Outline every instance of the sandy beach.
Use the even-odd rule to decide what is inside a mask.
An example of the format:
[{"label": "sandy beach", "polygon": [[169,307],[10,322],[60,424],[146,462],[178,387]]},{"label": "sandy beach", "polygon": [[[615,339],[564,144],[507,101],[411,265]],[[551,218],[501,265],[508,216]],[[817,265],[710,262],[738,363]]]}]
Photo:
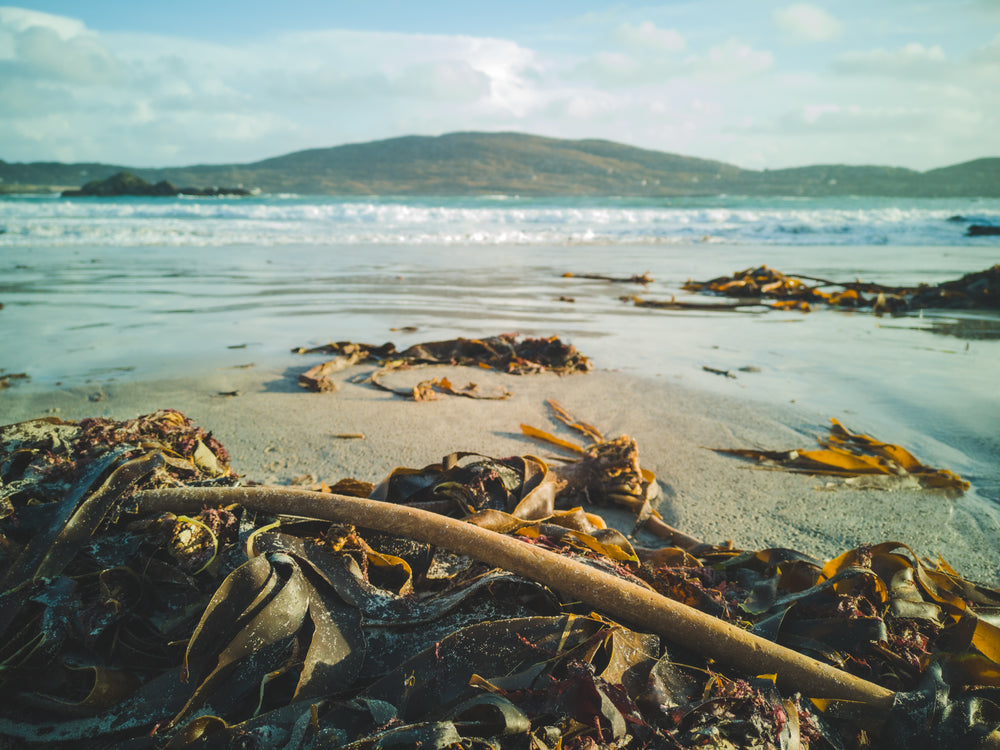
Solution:
[{"label": "sandy beach", "polygon": [[175,750],[184,748],[602,750],[665,748],[1000,748],[1000,128],[1000,99],[990,96],[1000,63],[1000,2],[924,0],[901,23],[895,4],[822,2],[399,4],[288,3],[236,13],[221,3],[76,3],[36,0],[0,8],[0,526],[0,748]]},{"label": "sandy beach", "polygon": [[[472,379],[481,386],[504,385],[514,396],[498,402],[443,395],[438,401],[415,402],[362,383],[372,368],[357,366],[338,374],[336,393],[312,393],[298,386],[297,375],[307,368],[299,365],[282,370],[259,367],[217,369],[183,378],[95,384],[49,390],[12,387],[0,393],[0,421],[6,424],[49,415],[72,421],[96,415],[127,419],[165,407],[180,410],[215,435],[230,452],[232,468],[249,481],[285,485],[308,475],[331,484],[346,477],[378,483],[397,467],[424,467],[457,450],[496,456],[531,454],[549,459],[560,451],[522,435],[519,426],[523,422],[573,440],[579,437],[552,420],[545,399],[556,399],[574,415],[601,428],[607,438],[626,433],[637,440],[642,467],[655,472],[664,494],[659,509],[666,523],[711,544],[728,540],[741,549],[788,547],[825,560],[859,545],[898,540],[931,560],[940,555],[965,577],[996,587],[1000,581],[989,549],[1000,532],[1000,524],[986,502],[974,495],[951,499],[929,490],[869,490],[849,488],[827,478],[767,470],[708,448],[792,449],[812,446],[828,427],[828,415],[691,389],[666,378],[642,377],[607,371],[561,377],[554,375],[515,376],[466,368],[446,368],[444,373],[459,387]],[[418,380],[427,378],[426,369],[409,373]]]}]

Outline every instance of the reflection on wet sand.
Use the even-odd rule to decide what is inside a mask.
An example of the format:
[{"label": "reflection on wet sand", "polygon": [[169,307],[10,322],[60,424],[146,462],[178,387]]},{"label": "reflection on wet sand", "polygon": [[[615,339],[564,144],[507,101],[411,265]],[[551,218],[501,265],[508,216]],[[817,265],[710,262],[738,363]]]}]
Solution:
[{"label": "reflection on wet sand", "polygon": [[966,340],[1000,340],[1000,314],[964,315],[943,314],[935,312],[918,316],[903,316],[896,318],[893,324],[883,324],[882,328],[893,328],[919,330]]}]

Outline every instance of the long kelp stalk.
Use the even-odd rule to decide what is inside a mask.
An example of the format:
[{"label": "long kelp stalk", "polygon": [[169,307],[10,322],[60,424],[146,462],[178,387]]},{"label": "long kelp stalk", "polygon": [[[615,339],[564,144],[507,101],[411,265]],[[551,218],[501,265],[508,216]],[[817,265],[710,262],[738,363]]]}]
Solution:
[{"label": "long kelp stalk", "polygon": [[411,507],[339,495],[278,487],[248,487],[244,488],[176,488],[135,493],[136,513],[195,512],[207,506],[238,504],[254,511],[319,519],[373,529],[425,542],[496,566],[540,582],[561,593],[646,628],[694,651],[752,674],[776,673],[779,684],[810,697],[861,702],[880,712],[889,712],[894,692],[752,634],[653,591],[552,552],[464,522]]}]

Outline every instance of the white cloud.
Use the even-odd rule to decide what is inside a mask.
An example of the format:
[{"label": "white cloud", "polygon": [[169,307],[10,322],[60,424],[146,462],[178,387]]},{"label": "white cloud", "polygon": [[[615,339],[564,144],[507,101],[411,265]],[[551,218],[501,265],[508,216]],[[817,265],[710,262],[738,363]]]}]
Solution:
[{"label": "white cloud", "polygon": [[[254,38],[223,42],[191,37],[90,30],[78,20],[13,8],[0,8],[0,158],[17,161],[53,158],[143,165],[242,162],[302,149],[416,133],[505,129],[575,138],[598,137],[747,165],[766,155],[768,167],[826,161],[942,164],[1000,150],[1000,100],[990,95],[1000,72],[1000,37],[989,23],[971,24],[925,3],[901,31],[897,16],[867,0],[797,2],[778,0],[767,15],[739,0],[712,3],[672,3],[641,7],[614,6],[601,16],[534,30],[531,45],[518,39],[318,28],[307,32],[261,33]],[[963,36],[950,38],[927,20],[946,18]],[[852,26],[849,47],[839,21],[821,8],[827,5]],[[831,40],[840,30],[839,46],[780,43]],[[859,7],[871,23],[859,23]]]},{"label": "white cloud", "polygon": [[896,50],[877,49],[868,51],[854,51],[843,53],[835,59],[833,67],[836,72],[847,74],[867,76],[885,76],[909,78],[923,78],[940,74],[946,71],[948,60],[941,45],[926,47],[920,43],[912,42]]},{"label": "white cloud", "polygon": [[602,36],[602,41],[609,41],[618,49],[613,51],[605,50],[595,52],[579,58],[563,75],[566,79],[600,87],[643,86],[663,81],[684,73],[684,66],[675,54],[686,48],[686,39],[676,30],[660,28],[650,21],[644,21],[636,24],[628,23],[619,24],[609,36]]},{"label": "white cloud", "polygon": [[44,78],[53,78],[73,83],[94,84],[106,83],[114,80],[120,76],[120,64],[105,46],[92,36],[82,35],[64,39],[54,30],[47,27],[35,26],[18,33],[15,39],[15,49],[16,59],[26,73]]},{"label": "white cloud", "polygon": [[672,29],[661,29],[648,20],[635,25],[626,22],[619,26],[613,34],[613,39],[622,46],[639,50],[659,52],[676,52],[682,50],[686,47],[686,40],[680,32]]},{"label": "white cloud", "polygon": [[790,34],[795,40],[808,42],[829,40],[839,36],[842,30],[842,24],[823,8],[807,3],[797,3],[773,10],[772,16],[776,24],[782,29]]},{"label": "white cloud", "polygon": [[86,32],[86,26],[79,20],[26,9],[18,7],[1,6],[0,11],[0,31],[8,33],[20,33],[32,28],[45,28],[54,31],[61,39],[66,40]]},{"label": "white cloud", "polygon": [[119,62],[105,45],[79,21],[54,15],[10,7],[0,7],[0,60],[5,63],[5,76],[33,80],[52,80],[83,84],[106,83],[118,77],[120,70]]},{"label": "white cloud", "polygon": [[658,73],[653,72],[649,64],[645,64],[635,57],[624,53],[603,51],[595,54],[583,60],[569,71],[568,78],[603,87],[619,85],[631,85],[644,83],[651,78],[657,77]]},{"label": "white cloud", "polygon": [[483,102],[493,109],[522,116],[540,103],[537,81],[543,76],[542,68],[535,53],[513,42],[502,40],[459,37],[461,48],[457,54],[458,59],[465,59],[469,65],[489,78],[489,98]]},{"label": "white cloud", "polygon": [[532,51],[508,40],[473,37],[331,30],[282,37],[271,54],[280,58],[260,73],[267,79],[291,81],[290,89],[284,82],[286,97],[300,91],[307,96],[385,102],[398,96],[442,106],[462,102],[513,113],[523,113],[532,107],[535,100],[534,81],[539,74],[537,59]]},{"label": "white cloud", "polygon": [[772,52],[759,50],[734,37],[711,47],[704,54],[691,54],[679,60],[672,56],[631,54],[603,51],[581,60],[566,73],[566,79],[582,84],[605,88],[626,87],[665,87],[678,80],[694,78],[711,80],[717,82],[745,79],[770,70],[775,63]]},{"label": "white cloud", "polygon": [[[447,130],[463,128],[470,117],[492,122],[502,117],[519,118],[541,105],[536,83],[540,74],[534,52],[507,40],[454,36],[324,30],[228,45],[154,35],[92,34],[80,25],[27,14],[8,13],[11,54],[0,62],[0,93],[5,102],[0,118],[0,131],[12,134],[4,158],[15,156],[18,148],[36,153],[41,142],[48,151],[77,152],[73,159],[103,158],[120,163],[154,165],[180,158],[184,162],[249,160],[298,148],[391,135],[393,127],[409,132],[419,127]],[[99,156],[87,151],[100,148],[114,154]],[[104,134],[109,130],[120,134],[113,143]],[[62,38],[55,28],[76,32]]]},{"label": "white cloud", "polygon": [[582,122],[606,118],[620,111],[622,102],[620,98],[608,94],[594,95],[579,93],[569,97],[564,101],[560,103],[559,107],[565,115],[572,119]]},{"label": "white cloud", "polygon": [[763,51],[755,49],[750,45],[734,37],[723,43],[710,47],[707,59],[697,62],[695,67],[705,72],[723,77],[738,78],[754,75],[771,69],[774,64],[774,55],[769,51]]},{"label": "white cloud", "polygon": [[850,105],[830,105],[808,106],[803,109],[802,119],[812,130],[836,133],[866,133],[870,135],[875,132],[899,133],[913,127],[913,123],[932,115],[925,107],[879,106],[864,107],[856,104]]},{"label": "white cloud", "polygon": [[842,109],[841,105],[833,104],[821,104],[819,105],[807,105],[802,108],[801,113],[801,121],[809,125],[815,125],[825,118],[835,115],[839,115]]},{"label": "white cloud", "polygon": [[440,60],[419,63],[406,67],[396,79],[394,88],[399,94],[416,98],[442,102],[475,101],[490,94],[491,79],[485,72],[476,69],[465,60]]}]

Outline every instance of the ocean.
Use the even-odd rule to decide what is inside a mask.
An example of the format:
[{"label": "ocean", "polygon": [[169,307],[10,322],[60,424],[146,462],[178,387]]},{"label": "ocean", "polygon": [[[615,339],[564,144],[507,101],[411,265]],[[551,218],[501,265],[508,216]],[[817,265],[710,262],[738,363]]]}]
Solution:
[{"label": "ocean", "polygon": [[[898,317],[820,308],[810,313],[767,311],[670,311],[635,307],[627,298],[699,300],[679,288],[688,279],[705,280],[759,265],[825,279],[903,285],[941,282],[1000,263],[1000,237],[967,237],[968,224],[1000,224],[999,199],[805,198],[520,198],[497,196],[457,198],[348,198],[281,195],[240,198],[64,199],[52,196],[0,196],[0,369],[30,376],[12,389],[51,389],[135,378],[147,379],[250,364],[302,369],[306,363],[289,349],[339,340],[398,344],[509,332],[568,339],[598,366],[768,403],[796,403],[805,413],[836,417],[848,426],[906,446],[926,462],[955,470],[973,483],[973,495],[1000,504],[1000,315],[995,311],[931,311]],[[647,272],[655,280],[647,285],[579,277],[594,274],[625,278]]]},{"label": "ocean", "polygon": [[0,196],[0,247],[70,246],[185,247],[320,245],[344,244],[471,245],[683,244],[693,242],[810,246],[918,245],[984,247],[983,239],[961,237],[967,223],[1000,223],[1000,199],[912,199],[857,197],[817,198],[745,197],[738,196],[659,198],[522,198],[503,196],[448,198],[350,198],[274,195],[231,199],[181,197],[175,200],[157,198],[69,199],[47,196]]}]

